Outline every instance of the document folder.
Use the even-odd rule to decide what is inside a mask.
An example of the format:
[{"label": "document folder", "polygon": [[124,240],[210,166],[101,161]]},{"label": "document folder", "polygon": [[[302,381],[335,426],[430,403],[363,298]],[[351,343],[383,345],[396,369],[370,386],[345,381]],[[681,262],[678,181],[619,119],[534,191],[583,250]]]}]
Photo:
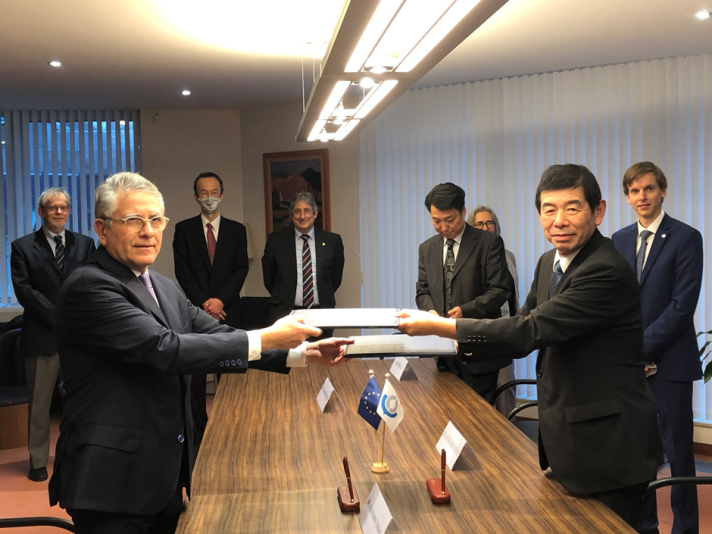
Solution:
[{"label": "document folder", "polygon": [[350,337],[356,341],[351,345],[346,345],[345,357],[350,358],[386,357],[395,357],[399,356],[410,357],[424,357],[455,356],[457,352],[454,340],[435,336],[425,336],[413,337],[406,335],[375,335],[371,336]]},{"label": "document folder", "polygon": [[350,328],[354,329],[373,328],[394,328],[398,326],[399,320],[396,316],[400,310],[393,308],[344,308],[342,309],[309,309],[293,310],[292,315],[298,317],[303,317],[306,324],[323,329]]}]

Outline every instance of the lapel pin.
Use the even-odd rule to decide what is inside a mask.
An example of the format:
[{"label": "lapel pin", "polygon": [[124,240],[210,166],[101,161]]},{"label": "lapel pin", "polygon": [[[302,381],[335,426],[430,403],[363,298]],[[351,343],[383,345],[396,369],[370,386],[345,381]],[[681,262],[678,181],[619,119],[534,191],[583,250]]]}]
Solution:
[{"label": "lapel pin", "polygon": [[663,239],[666,238],[666,234],[662,234],[662,236],[661,236]]}]

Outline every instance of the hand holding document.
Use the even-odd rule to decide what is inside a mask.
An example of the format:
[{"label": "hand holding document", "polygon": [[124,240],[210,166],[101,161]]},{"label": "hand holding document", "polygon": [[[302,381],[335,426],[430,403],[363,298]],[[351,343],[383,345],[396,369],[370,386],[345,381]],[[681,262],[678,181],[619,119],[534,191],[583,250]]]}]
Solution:
[{"label": "hand holding document", "polygon": [[354,339],[340,338],[328,338],[307,345],[306,354],[306,363],[315,363],[324,366],[335,366],[345,362],[344,357],[346,346],[354,343]]},{"label": "hand holding document", "polygon": [[302,318],[287,316],[275,322],[272,326],[259,330],[261,341],[263,351],[273,349],[290,349],[298,347],[301,343],[309,337],[315,337],[321,335],[321,329],[305,324]]},{"label": "hand holding document", "polygon": [[397,316],[400,320],[398,327],[400,331],[411,336],[422,336],[433,335],[452,339],[456,338],[456,320],[440,317],[428,312],[417,310],[401,310]]}]

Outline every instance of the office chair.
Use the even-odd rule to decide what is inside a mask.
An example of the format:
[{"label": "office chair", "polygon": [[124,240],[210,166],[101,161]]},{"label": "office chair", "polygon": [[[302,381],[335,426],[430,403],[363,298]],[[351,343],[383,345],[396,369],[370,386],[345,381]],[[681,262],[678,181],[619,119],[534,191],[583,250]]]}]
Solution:
[{"label": "office chair", "polygon": [[712,485],[712,476],[701,477],[695,476],[693,477],[670,477],[658,479],[650,482],[646,490],[646,494],[659,489],[663,487],[677,485],[688,485],[692,484],[697,485]]},{"label": "office chair", "polygon": [[[521,431],[531,440],[536,443],[538,442],[539,426],[538,421],[514,421],[515,416],[523,410],[528,408],[537,406],[537,401],[527,401],[516,406],[506,417]],[[531,379],[518,379],[506,383],[497,389],[494,395],[495,399],[503,392],[509,388],[519,385],[535,385],[537,380]]]},{"label": "office chair", "polygon": [[72,522],[65,519],[53,517],[27,517],[25,518],[12,518],[0,519],[0,529],[7,528],[29,527],[38,526],[45,526],[56,527],[71,532],[75,532],[74,524]]}]

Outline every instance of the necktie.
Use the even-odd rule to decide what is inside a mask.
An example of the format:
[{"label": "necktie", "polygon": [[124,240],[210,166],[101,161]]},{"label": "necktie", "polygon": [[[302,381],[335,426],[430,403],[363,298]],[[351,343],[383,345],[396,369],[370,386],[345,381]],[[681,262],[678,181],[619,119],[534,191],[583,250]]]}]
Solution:
[{"label": "necktie", "polygon": [[449,238],[446,242],[448,248],[444,266],[444,297],[445,305],[444,316],[447,316],[447,312],[452,308],[452,281],[455,261],[453,248],[454,244],[454,240]]},{"label": "necktie", "polygon": [[146,271],[138,277],[145,286],[158,305],[158,300],[151,282],[148,271]]},{"label": "necktie", "polygon": [[211,265],[213,264],[216,247],[216,241],[214,233],[212,224],[209,223],[206,225],[207,229],[207,242],[210,261]]},{"label": "necktie", "polygon": [[563,276],[563,272],[561,268],[560,261],[557,261],[553,272],[550,284],[549,293],[549,298],[552,298]]},{"label": "necktie", "polygon": [[647,245],[647,238],[653,233],[647,230],[642,230],[640,234],[641,243],[636,256],[636,272],[638,281],[640,282],[645,260],[645,256]]},{"label": "necktie", "polygon": [[61,236],[54,236],[55,248],[55,257],[56,263],[60,271],[63,272],[64,264],[65,252],[65,248]]},{"label": "necktie", "polygon": [[311,252],[308,241],[309,237],[308,235],[302,235],[303,242],[302,255],[302,271],[303,293],[303,300],[302,305],[306,308],[311,308],[314,302],[313,285]]}]

